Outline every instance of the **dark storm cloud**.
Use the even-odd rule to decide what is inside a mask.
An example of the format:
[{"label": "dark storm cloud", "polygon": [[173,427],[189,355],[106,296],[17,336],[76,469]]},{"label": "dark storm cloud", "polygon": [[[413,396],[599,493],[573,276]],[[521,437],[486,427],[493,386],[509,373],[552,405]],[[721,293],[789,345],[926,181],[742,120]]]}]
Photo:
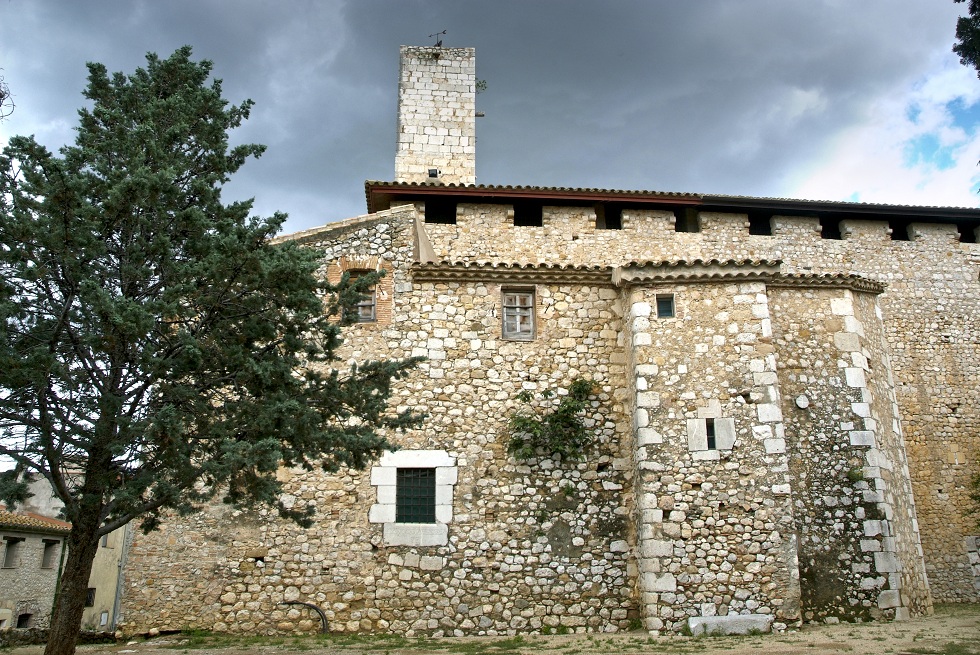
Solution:
[{"label": "dark storm cloud", "polygon": [[34,132],[51,148],[70,140],[85,81],[84,61],[101,61],[112,71],[133,71],[148,50],[165,56],[181,45],[192,44],[196,57],[212,59],[230,101],[255,100],[252,118],[233,138],[268,144],[267,154],[244,167],[229,188],[229,197],[255,196],[257,213],[289,212],[288,231],[364,213],[363,180],[393,178],[398,45],[434,43],[427,35],[446,29],[445,45],[477,47],[477,74],[489,87],[478,99],[478,107],[488,115],[478,121],[478,182],[628,188],[783,196],[787,177],[816,157],[845,127],[867,119],[873,100],[919,78],[951,45],[957,7],[951,2],[795,2],[754,0],[689,2],[428,1],[274,2],[241,1],[91,2],[0,2],[0,67],[17,100],[17,113],[1,127],[4,135]]}]

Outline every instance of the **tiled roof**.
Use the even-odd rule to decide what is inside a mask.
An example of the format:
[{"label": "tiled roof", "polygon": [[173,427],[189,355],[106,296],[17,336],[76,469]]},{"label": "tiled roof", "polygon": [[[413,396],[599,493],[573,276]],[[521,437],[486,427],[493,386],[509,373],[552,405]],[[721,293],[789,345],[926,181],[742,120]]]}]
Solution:
[{"label": "tiled roof", "polygon": [[705,209],[786,211],[791,212],[824,212],[838,214],[870,215],[881,214],[925,220],[939,218],[977,220],[980,216],[978,207],[948,207],[903,205],[837,201],[660,191],[508,185],[487,185],[437,184],[422,182],[390,182],[367,180],[365,184],[366,199],[371,213],[388,207],[376,206],[383,197],[393,195],[426,195],[431,194],[505,198],[509,197],[550,198],[561,201],[584,200],[629,203],[633,202],[667,204],[694,205]]},{"label": "tiled roof", "polygon": [[71,523],[29,512],[16,512],[8,511],[5,506],[0,505],[0,529],[15,530],[23,532],[39,532],[59,534],[67,534],[71,528]]}]

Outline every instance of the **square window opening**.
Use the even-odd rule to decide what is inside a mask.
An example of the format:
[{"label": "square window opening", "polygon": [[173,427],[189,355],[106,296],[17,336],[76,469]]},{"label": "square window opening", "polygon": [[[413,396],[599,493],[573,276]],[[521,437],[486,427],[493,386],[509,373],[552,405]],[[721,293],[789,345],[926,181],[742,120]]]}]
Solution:
[{"label": "square window opening", "polygon": [[396,523],[436,523],[436,473],[434,468],[398,468],[396,475]]},{"label": "square window opening", "polygon": [[502,296],[502,318],[503,322],[502,335],[504,339],[521,340],[533,340],[535,335],[535,299],[533,290],[504,290]]},{"label": "square window opening", "polygon": [[18,615],[17,619],[16,628],[21,629],[26,629],[31,627],[32,623],[33,614],[27,613],[23,613]]},{"label": "square window opening", "polygon": [[430,198],[425,201],[424,209],[425,223],[434,224],[457,224],[457,205],[456,201],[439,198]]},{"label": "square window opening", "polygon": [[771,216],[767,214],[748,213],[749,225],[749,235],[759,235],[772,236],[773,232]]},{"label": "square window opening", "polygon": [[688,233],[697,233],[701,231],[698,213],[696,209],[688,208],[679,209],[674,211],[675,219],[675,232]]},{"label": "square window opening", "polygon": [[840,228],[840,222],[829,217],[819,217],[819,223],[821,231],[821,238],[833,240],[842,240],[842,234]]},{"label": "square window opening", "polygon": [[675,306],[673,294],[661,294],[656,297],[657,318],[670,318],[675,317]]},{"label": "square window opening", "polygon": [[622,208],[614,205],[603,204],[595,205],[596,225],[596,229],[622,230]]},{"label": "square window opening", "polygon": [[87,588],[85,603],[85,607],[93,607],[95,603],[96,588]]},{"label": "square window opening", "polygon": [[543,227],[543,208],[541,204],[525,202],[524,203],[514,203],[514,214],[513,225],[519,227]]}]

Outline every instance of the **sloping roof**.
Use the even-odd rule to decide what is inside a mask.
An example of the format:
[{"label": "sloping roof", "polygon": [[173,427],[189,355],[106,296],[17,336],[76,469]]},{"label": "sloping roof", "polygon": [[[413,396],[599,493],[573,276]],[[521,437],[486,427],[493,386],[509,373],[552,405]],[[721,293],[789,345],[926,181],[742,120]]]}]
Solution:
[{"label": "sloping roof", "polygon": [[29,512],[16,512],[8,511],[5,506],[0,505],[0,529],[13,530],[24,532],[42,532],[48,534],[67,534],[71,528],[71,523]]},{"label": "sloping roof", "polygon": [[869,218],[873,215],[883,221],[889,217],[924,222],[959,220],[980,221],[980,207],[946,207],[860,203],[853,202],[691,193],[684,193],[643,190],[496,185],[470,185],[406,182],[369,181],[364,182],[368,212],[372,213],[390,208],[392,200],[440,195],[475,202],[483,201],[505,202],[509,199],[549,200],[558,204],[595,203],[610,203],[667,208],[686,206],[698,207],[703,211],[718,211],[739,212],[760,211],[793,215],[815,215],[828,214],[852,216],[856,218]]}]

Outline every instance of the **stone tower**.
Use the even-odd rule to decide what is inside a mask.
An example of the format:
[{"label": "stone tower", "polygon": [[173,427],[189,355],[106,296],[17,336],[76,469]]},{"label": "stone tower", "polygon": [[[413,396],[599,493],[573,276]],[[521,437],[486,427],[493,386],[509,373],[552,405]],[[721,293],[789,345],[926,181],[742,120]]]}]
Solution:
[{"label": "stone tower", "polygon": [[398,119],[398,136],[395,169],[395,180],[401,182],[475,184],[475,103],[476,85],[474,48],[456,48],[401,46]]}]

